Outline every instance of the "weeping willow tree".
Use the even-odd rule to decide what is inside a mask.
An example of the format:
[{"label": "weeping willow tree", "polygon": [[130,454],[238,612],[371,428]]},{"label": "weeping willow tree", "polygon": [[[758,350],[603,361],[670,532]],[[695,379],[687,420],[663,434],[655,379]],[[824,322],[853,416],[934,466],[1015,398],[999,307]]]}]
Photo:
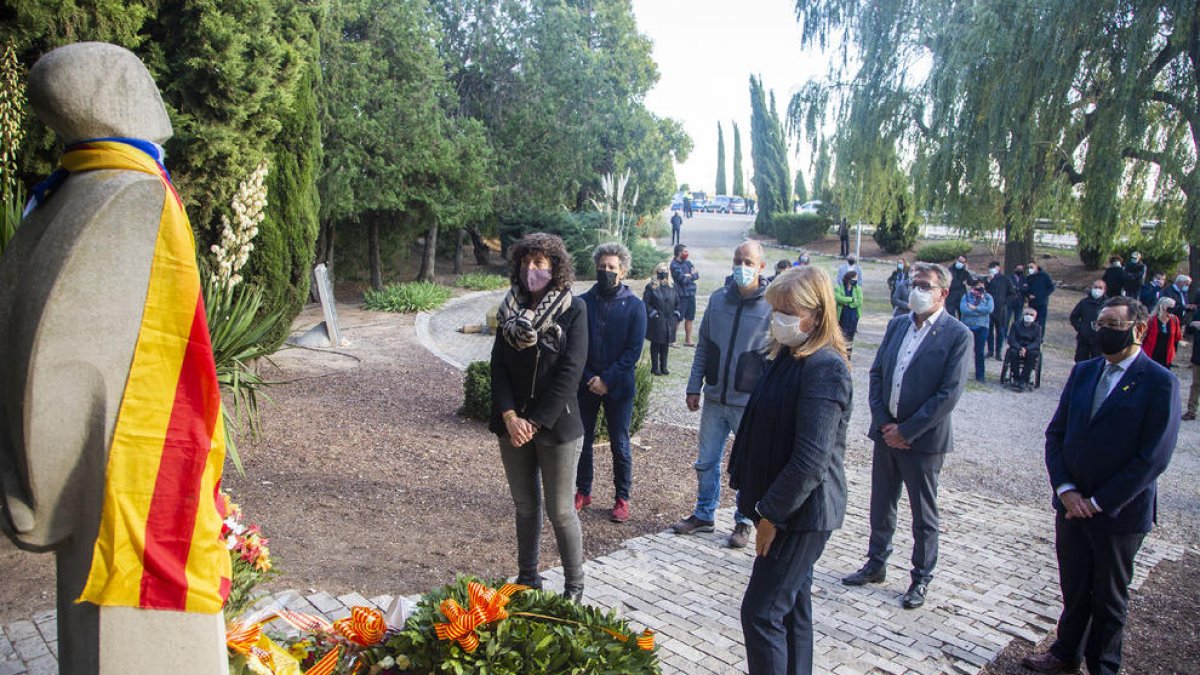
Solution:
[{"label": "weeping willow tree", "polygon": [[[1052,211],[1074,213],[1083,262],[1094,266],[1133,224],[1121,217],[1123,204],[1140,203],[1148,190],[1166,200],[1200,198],[1200,177],[1195,172],[1200,119],[1196,104],[1196,63],[1200,59],[1195,2],[1100,1],[1065,3],[1055,0],[796,0],[804,44],[834,49],[838,54],[825,78],[807,83],[791,100],[788,129],[807,136],[816,148],[831,143],[839,193],[850,202],[888,185],[889,155],[904,157],[921,202],[970,218],[958,225],[981,231],[1004,230],[1008,261],[1029,260],[1032,254],[1034,221]],[[1200,238],[1200,208],[1162,209],[1163,214],[1179,213],[1194,245]],[[837,128],[828,140],[823,129]]]}]

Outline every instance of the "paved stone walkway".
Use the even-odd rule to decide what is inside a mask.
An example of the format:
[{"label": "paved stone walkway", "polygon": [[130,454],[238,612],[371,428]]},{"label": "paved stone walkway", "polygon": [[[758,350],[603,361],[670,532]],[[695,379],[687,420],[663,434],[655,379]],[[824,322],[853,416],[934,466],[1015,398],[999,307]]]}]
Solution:
[{"label": "paved stone walkway", "polygon": [[[943,490],[940,499],[942,518],[941,558],[926,608],[907,612],[899,604],[908,583],[906,563],[912,542],[905,529],[897,533],[894,558],[887,583],[861,588],[842,587],[839,577],[861,565],[868,531],[866,506],[870,475],[856,468],[848,473],[851,495],[845,526],[833,535],[814,573],[815,670],[840,675],[859,673],[976,673],[1017,636],[1037,643],[1054,627],[1059,611],[1057,573],[1053,553],[1053,524],[1050,512],[1009,504],[961,491]],[[717,674],[746,672],[738,610],[753,560],[752,547],[736,551],[723,546],[733,523],[730,508],[719,512],[717,533],[683,537],[666,531],[629,540],[619,550],[586,563],[588,604],[615,608],[634,623],[657,630],[664,673]],[[55,674],[57,647],[53,610],[4,627],[0,639],[0,675]],[[323,614],[332,620],[347,616],[352,605],[373,605],[385,611],[394,598],[287,593],[276,594],[292,609]],[[1133,588],[1140,587],[1151,569],[1164,559],[1179,560],[1184,548],[1151,535],[1139,552]],[[545,572],[551,589],[562,584],[561,567]],[[905,501],[899,516],[901,524],[911,522]]]}]

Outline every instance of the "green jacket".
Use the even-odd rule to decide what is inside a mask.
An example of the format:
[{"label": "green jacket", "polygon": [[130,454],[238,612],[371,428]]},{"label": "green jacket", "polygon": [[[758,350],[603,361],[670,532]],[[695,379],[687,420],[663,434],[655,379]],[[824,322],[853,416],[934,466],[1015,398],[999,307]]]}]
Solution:
[{"label": "green jacket", "polygon": [[850,296],[846,295],[844,285],[840,284],[834,286],[835,299],[837,306],[837,315],[840,320],[843,307],[849,307],[855,309],[861,309],[863,302],[863,295],[861,286],[855,285]]}]

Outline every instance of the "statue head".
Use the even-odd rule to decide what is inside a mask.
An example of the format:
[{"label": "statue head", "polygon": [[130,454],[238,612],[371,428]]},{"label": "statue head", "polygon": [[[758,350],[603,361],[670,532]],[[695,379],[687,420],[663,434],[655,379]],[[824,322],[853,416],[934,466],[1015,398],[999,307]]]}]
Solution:
[{"label": "statue head", "polygon": [[107,43],[81,42],[58,48],[41,57],[30,71],[27,91],[31,106],[40,119],[68,144],[92,138],[111,137],[137,138],[162,143],[172,136],[172,127],[157,87],[142,61],[127,49]]}]

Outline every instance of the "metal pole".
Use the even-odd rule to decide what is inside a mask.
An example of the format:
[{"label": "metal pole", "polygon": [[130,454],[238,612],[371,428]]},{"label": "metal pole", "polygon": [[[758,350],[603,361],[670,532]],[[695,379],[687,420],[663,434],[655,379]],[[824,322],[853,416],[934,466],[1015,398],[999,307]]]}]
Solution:
[{"label": "metal pole", "polygon": [[861,259],[860,253],[861,247],[862,226],[862,222],[860,219],[856,224],[857,234],[856,238],[855,253],[855,257]]}]

